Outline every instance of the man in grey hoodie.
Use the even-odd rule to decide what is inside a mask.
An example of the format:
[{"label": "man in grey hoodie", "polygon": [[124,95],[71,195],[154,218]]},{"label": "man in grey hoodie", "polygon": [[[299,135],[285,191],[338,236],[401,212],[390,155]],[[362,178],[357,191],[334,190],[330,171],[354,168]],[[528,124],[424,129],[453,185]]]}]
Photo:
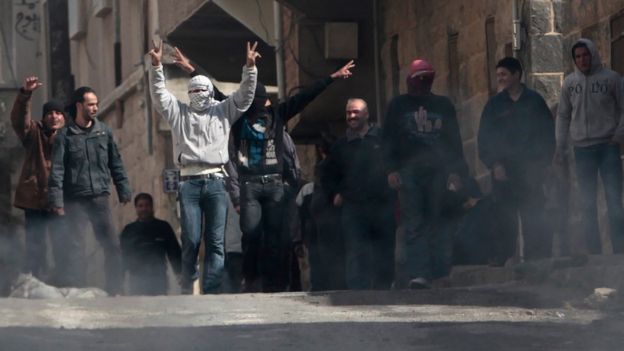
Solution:
[{"label": "man in grey hoodie", "polygon": [[571,49],[576,71],[565,77],[560,98],[558,118],[556,120],[556,131],[557,151],[555,157],[556,162],[562,164],[565,159],[565,153],[568,139],[574,150],[583,218],[583,231],[586,236],[589,254],[601,254],[601,244],[597,220],[596,194],[597,190],[597,176],[599,172],[604,185],[607,205],[612,245],[615,253],[624,253],[624,215],[622,205],[622,168],[620,156],[620,145],[624,140],[624,102],[619,74],[602,66],[601,60],[597,49],[593,42],[587,39],[579,39]]},{"label": "man in grey hoodie", "polygon": [[155,109],[167,120],[171,127],[175,159],[180,170],[179,198],[181,213],[181,232],[182,250],[181,283],[183,293],[191,293],[193,283],[199,276],[197,261],[202,234],[202,218],[205,244],[204,266],[202,282],[203,293],[218,293],[221,285],[224,268],[224,237],[228,203],[225,182],[224,166],[228,161],[228,140],[231,126],[249,107],[253,101],[257,78],[256,58],[260,56],[255,50],[257,43],[251,46],[248,42],[246,64],[242,70],[242,79],[239,89],[224,101],[218,101],[213,98],[214,90],[212,83],[208,77],[200,75],[194,76],[188,83],[189,104],[180,102],[165,88],[165,80],[162,63],[162,41],[149,52],[152,62],[150,73],[150,91]]}]

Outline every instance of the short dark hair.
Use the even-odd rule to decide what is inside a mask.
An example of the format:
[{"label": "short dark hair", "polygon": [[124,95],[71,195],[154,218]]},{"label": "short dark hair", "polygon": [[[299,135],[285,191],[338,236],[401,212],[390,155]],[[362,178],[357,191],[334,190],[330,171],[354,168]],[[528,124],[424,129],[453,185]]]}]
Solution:
[{"label": "short dark hair", "polygon": [[134,199],[134,203],[135,207],[136,207],[139,201],[142,200],[147,200],[152,206],[153,204],[153,198],[150,194],[146,193],[140,193],[136,195]]},{"label": "short dark hair", "polygon": [[519,60],[513,57],[506,57],[497,62],[496,69],[500,68],[504,68],[508,70],[513,74],[517,72],[521,73],[520,74],[520,77],[522,77],[523,71],[522,66]]},{"label": "short dark hair", "polygon": [[589,52],[589,49],[586,43],[580,41],[573,45],[573,46],[571,50],[572,58],[575,59],[575,50],[578,48],[584,48],[588,50]]},{"label": "short dark hair", "polygon": [[75,90],[73,94],[72,93],[72,98],[69,105],[68,105],[66,109],[69,115],[73,117],[77,116],[76,115],[76,103],[83,103],[85,99],[84,96],[87,93],[91,93],[95,94],[95,92],[92,88],[87,86],[83,86]]}]

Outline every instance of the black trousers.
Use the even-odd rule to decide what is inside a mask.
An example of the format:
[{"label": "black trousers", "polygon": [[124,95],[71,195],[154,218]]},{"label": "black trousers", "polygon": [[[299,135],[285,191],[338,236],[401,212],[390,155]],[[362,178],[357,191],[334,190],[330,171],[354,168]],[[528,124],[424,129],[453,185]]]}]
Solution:
[{"label": "black trousers", "polygon": [[96,239],[104,251],[105,263],[106,289],[109,294],[119,294],[121,285],[121,275],[120,258],[119,239],[113,227],[111,212],[107,195],[102,196],[65,199],[65,210],[70,232],[71,240],[79,243],[80,249],[76,255],[81,258],[75,261],[84,262],[76,271],[74,278],[78,286],[84,286],[86,282],[86,263],[84,259],[84,238],[86,234],[85,229],[89,221],[91,223]]}]

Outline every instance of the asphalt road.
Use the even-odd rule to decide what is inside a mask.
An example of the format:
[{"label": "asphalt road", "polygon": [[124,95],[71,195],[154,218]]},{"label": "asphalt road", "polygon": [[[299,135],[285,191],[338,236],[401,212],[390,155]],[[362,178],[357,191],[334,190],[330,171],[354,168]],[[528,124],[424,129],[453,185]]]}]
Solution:
[{"label": "asphalt road", "polygon": [[566,300],[576,297],[545,293],[535,289],[486,288],[482,289],[447,289],[424,291],[358,292],[338,292],[319,294],[264,294],[158,297],[117,297],[113,298],[40,300],[0,299],[0,350],[147,350],[383,350],[584,350],[620,350],[624,344],[624,313],[617,310],[600,311],[574,307]]}]

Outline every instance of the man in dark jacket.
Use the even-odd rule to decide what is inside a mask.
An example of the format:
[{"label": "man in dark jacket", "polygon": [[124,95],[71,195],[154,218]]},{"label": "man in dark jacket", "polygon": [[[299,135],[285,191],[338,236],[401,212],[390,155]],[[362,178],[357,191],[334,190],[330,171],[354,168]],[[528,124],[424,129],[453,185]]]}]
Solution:
[{"label": "man in dark jacket", "polygon": [[286,286],[286,279],[280,266],[285,262],[282,256],[284,251],[282,233],[284,196],[285,192],[283,179],[284,163],[284,127],[287,121],[299,113],[335,79],[340,77],[346,78],[351,75],[350,69],[355,65],[350,62],[330,76],[314,83],[289,99],[275,107],[271,106],[265,87],[261,83],[257,84],[253,103],[243,117],[233,125],[232,134],[236,151],[236,161],[241,187],[241,227],[244,237],[255,238],[262,237],[263,249],[260,257],[263,292],[283,291]]},{"label": "man in dark jacket", "polygon": [[381,145],[381,132],[379,128],[369,125],[369,114],[367,104],[363,99],[348,99],[346,107],[346,120],[347,126],[346,135],[338,140],[331,149],[323,180],[332,195],[334,207],[342,207],[341,221],[345,244],[346,260],[346,284],[349,289],[389,289],[392,283],[394,261],[393,256],[395,227],[391,191],[387,184]]},{"label": "man in dark jacket", "polygon": [[49,272],[46,261],[47,248],[46,231],[50,231],[50,237],[53,248],[55,272],[52,282],[58,285],[67,285],[66,276],[62,271],[68,268],[67,244],[63,238],[66,233],[62,219],[51,212],[48,203],[48,177],[50,170],[50,161],[53,143],[58,131],[65,125],[64,107],[60,102],[53,100],[43,104],[43,115],[41,120],[33,120],[31,116],[31,105],[32,93],[42,85],[36,76],[27,77],[15,100],[11,114],[12,127],[21,141],[26,153],[14,200],[14,206],[23,209],[25,214],[25,257],[23,271],[43,280]]},{"label": "man in dark jacket", "polygon": [[555,146],[554,121],[547,105],[541,96],[521,83],[522,67],[517,59],[509,57],[501,60],[497,65],[497,80],[502,91],[490,99],[483,110],[478,135],[478,148],[480,160],[492,171],[492,185],[494,200],[500,204],[498,208],[499,214],[493,217],[501,223],[503,229],[499,240],[506,241],[513,247],[518,235],[518,212],[522,223],[522,233],[524,241],[524,258],[531,259],[550,257],[552,250],[552,233],[544,223],[544,207],[545,199],[543,187],[546,176],[546,171],[552,160]]},{"label": "man in dark jacket", "polygon": [[[120,289],[119,243],[113,226],[109,201],[111,190],[111,177],[117,189],[119,201],[124,204],[131,200],[131,191],[121,158],[110,127],[95,118],[98,108],[98,100],[94,91],[87,86],[75,90],[70,108],[74,120],[57,134],[53,148],[51,172],[49,178],[49,201],[55,212],[60,215],[67,214],[67,221],[76,227],[70,232],[76,235],[84,235],[84,230],[87,220],[91,222],[96,239],[104,249],[106,270],[106,287],[109,293],[118,294]],[[84,274],[81,274],[80,280],[84,280]]]},{"label": "man in dark jacket", "polygon": [[152,196],[146,193],[140,193],[135,197],[134,202],[137,215],[137,220],[125,226],[120,236],[120,241],[123,265],[123,271],[130,273],[129,287],[128,291],[130,295],[166,295],[168,290],[167,271],[165,257],[167,257],[175,274],[179,276],[181,264],[181,251],[180,246],[173,230],[169,223],[154,217],[153,200]]},{"label": "man in dark jacket", "polygon": [[429,287],[429,281],[432,277],[435,247],[439,246],[432,243],[439,238],[441,201],[442,194],[451,180],[464,176],[467,172],[455,109],[448,97],[432,94],[431,89],[435,74],[433,67],[427,61],[418,59],[412,62],[407,80],[408,94],[401,95],[392,99],[388,107],[383,133],[384,155],[390,187],[398,191],[400,206],[400,223],[405,233],[406,268],[411,288]]}]

